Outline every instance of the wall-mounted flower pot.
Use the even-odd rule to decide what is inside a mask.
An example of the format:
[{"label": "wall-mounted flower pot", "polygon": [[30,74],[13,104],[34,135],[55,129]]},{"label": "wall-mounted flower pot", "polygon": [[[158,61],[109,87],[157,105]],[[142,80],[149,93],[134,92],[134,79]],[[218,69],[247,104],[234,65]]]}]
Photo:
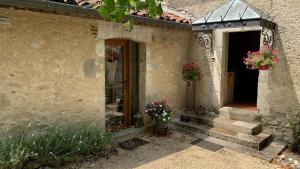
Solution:
[{"label": "wall-mounted flower pot", "polygon": [[261,70],[270,70],[270,66],[264,65],[266,66],[262,66],[258,69]]},{"label": "wall-mounted flower pot", "polygon": [[[250,69],[269,70],[275,66],[280,62],[280,58],[278,55],[276,50],[272,50],[269,46],[264,46],[260,51],[250,52],[250,50],[247,54],[247,57],[244,57],[244,61],[243,62],[249,70]],[[260,66],[263,65],[265,66]]]}]

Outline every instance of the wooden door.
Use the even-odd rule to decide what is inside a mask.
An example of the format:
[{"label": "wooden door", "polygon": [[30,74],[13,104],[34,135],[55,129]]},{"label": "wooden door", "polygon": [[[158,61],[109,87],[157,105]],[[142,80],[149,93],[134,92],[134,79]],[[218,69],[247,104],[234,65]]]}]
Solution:
[{"label": "wooden door", "polygon": [[106,59],[105,57],[106,65],[106,114],[111,126],[107,126],[112,132],[120,130],[124,128],[127,128],[131,126],[131,117],[130,90],[130,69],[129,40],[107,40],[105,44],[106,46]]}]

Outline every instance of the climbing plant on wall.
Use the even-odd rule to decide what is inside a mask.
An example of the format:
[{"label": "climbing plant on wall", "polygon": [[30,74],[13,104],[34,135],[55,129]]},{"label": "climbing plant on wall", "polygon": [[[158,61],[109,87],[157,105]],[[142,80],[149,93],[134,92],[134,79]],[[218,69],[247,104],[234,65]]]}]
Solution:
[{"label": "climbing plant on wall", "polygon": [[148,12],[150,17],[154,18],[160,16],[163,12],[163,11],[161,3],[164,0],[103,0],[103,5],[100,6],[97,10],[103,19],[108,20],[119,23],[123,23],[123,24],[128,31],[132,30],[134,23],[133,19],[129,16],[132,12],[136,11],[145,10]]}]

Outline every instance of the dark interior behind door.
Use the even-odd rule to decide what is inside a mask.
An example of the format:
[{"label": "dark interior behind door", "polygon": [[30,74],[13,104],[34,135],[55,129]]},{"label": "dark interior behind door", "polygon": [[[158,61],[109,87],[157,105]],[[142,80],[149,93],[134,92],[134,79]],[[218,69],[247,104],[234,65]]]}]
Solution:
[{"label": "dark interior behind door", "polygon": [[252,70],[246,69],[246,67],[243,63],[243,57],[246,57],[248,51],[258,51],[260,48],[260,31],[249,31],[251,32],[246,32],[230,33],[229,35],[228,68],[228,72],[234,72],[235,76],[234,89],[234,102],[237,103],[256,103],[257,99],[257,94],[258,76],[259,72],[256,70]]}]

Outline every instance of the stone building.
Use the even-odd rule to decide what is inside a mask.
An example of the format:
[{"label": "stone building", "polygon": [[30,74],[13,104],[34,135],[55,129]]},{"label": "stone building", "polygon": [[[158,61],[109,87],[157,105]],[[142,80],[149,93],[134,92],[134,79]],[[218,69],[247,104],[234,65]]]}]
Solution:
[{"label": "stone building", "polygon": [[[300,69],[298,68],[300,52],[298,48],[298,41],[300,34],[297,29],[300,25],[297,21],[300,17],[299,13],[300,1],[296,0],[279,1],[279,0],[248,0],[246,1],[273,19],[276,24],[274,32],[274,40],[273,48],[277,50],[281,58],[280,62],[276,68],[270,71],[260,71],[257,86],[257,108],[262,116],[264,126],[264,130],[269,132],[286,141],[290,140],[290,134],[286,128],[286,114],[292,110],[297,110],[299,107],[299,100],[300,92],[299,90],[300,80],[298,76]],[[192,57],[198,60],[204,70],[203,76],[201,82],[198,87],[197,95],[198,103],[207,107],[222,107],[232,100],[228,96],[228,92],[232,92],[222,83],[232,76],[232,73],[226,72],[227,58],[227,42],[231,32],[246,32],[250,30],[246,26],[239,30],[231,29],[216,29],[212,31],[215,36],[213,49],[209,55],[204,55],[199,52],[194,52]],[[183,11],[185,10],[190,12],[198,19],[227,2],[226,0],[214,0],[212,1],[204,0],[200,2],[196,0],[192,0],[184,4],[179,0],[169,0],[168,3],[179,10]],[[261,27],[257,27],[256,30],[261,31]],[[214,87],[208,91],[209,87]],[[211,62],[212,57],[215,61]],[[225,59],[223,52],[225,52]]]},{"label": "stone building", "polygon": [[[84,7],[54,2],[33,0],[11,1],[0,0],[0,119],[1,128],[7,130],[24,126],[43,126],[72,121],[93,121],[105,128],[114,131],[136,125],[141,117],[145,127],[151,123],[144,111],[144,105],[155,100],[166,98],[176,114],[184,116],[193,121],[208,121],[211,128],[207,133],[223,139],[234,140],[241,144],[260,149],[272,135],[281,140],[287,140],[291,137],[284,126],[286,113],[291,109],[296,109],[299,105],[300,88],[299,65],[300,52],[297,47],[300,34],[298,30],[299,21],[300,0],[251,0],[247,2],[243,0],[192,0],[185,3],[179,0],[169,0],[166,10],[178,12],[174,14],[166,12],[162,19],[151,19],[139,14],[134,15],[135,25],[132,31],[128,32],[119,24],[101,20],[90,3],[78,3]],[[266,71],[245,71],[239,66],[241,51],[236,49],[251,50],[259,50],[263,45],[266,35],[272,37],[269,43],[280,53],[281,61],[274,69]],[[217,114],[207,118],[181,113],[185,107],[186,95],[186,86],[181,76],[181,65],[195,60],[200,64],[201,80],[197,83],[196,96],[196,105],[209,112],[213,111]],[[176,124],[190,126],[188,122],[177,121]],[[210,15],[222,15],[210,22]],[[226,15],[231,12],[231,18],[226,21]],[[189,25],[191,19],[196,22]],[[219,132],[218,128],[227,129]],[[246,10],[250,16],[243,14]]]},{"label": "stone building", "polygon": [[[1,19],[1,75],[0,94],[1,128],[12,128],[25,125],[33,125],[42,126],[61,122],[79,120],[93,120],[105,127],[105,117],[110,113],[121,121],[125,122],[127,127],[133,125],[129,108],[122,108],[121,102],[132,108],[132,117],[139,112],[143,112],[145,103],[153,101],[154,99],[167,98],[175,110],[183,107],[185,94],[184,88],[185,84],[181,79],[180,72],[181,64],[188,61],[187,55],[189,51],[188,47],[192,38],[191,26],[187,24],[150,19],[143,17],[134,17],[136,25],[130,33],[121,25],[101,20],[97,12],[93,8],[82,7],[49,1],[25,0],[27,1],[1,1],[0,15]],[[125,93],[132,96],[132,106],[128,99],[123,99]],[[127,111],[127,120],[123,119],[122,110]],[[130,87],[132,91],[121,89]],[[189,22],[189,20],[182,19],[181,22]],[[144,124],[148,124],[147,119]]]}]

